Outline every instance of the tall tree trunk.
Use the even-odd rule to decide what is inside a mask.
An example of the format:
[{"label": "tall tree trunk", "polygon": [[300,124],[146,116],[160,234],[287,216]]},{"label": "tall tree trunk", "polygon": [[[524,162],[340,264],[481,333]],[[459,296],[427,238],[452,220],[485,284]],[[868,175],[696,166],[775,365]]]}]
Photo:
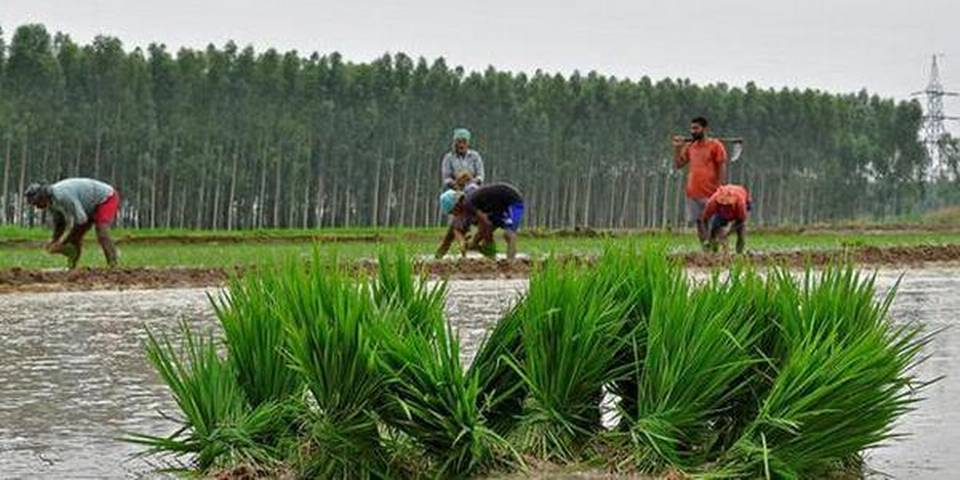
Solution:
[{"label": "tall tree trunk", "polygon": [[[407,225],[407,205],[409,200],[407,196],[410,182],[406,175],[401,175],[401,191],[398,199],[397,206],[399,210],[397,215],[398,223],[400,226]],[[405,161],[403,165],[408,165],[410,161]],[[406,170],[401,167],[401,172],[406,172]]]},{"label": "tall tree trunk", "polygon": [[413,195],[410,200],[412,204],[411,219],[411,226],[419,226],[419,220],[418,216],[420,195],[421,175],[423,162],[417,162],[417,166],[414,181],[414,186]]},{"label": "tall tree trunk", "polygon": [[165,228],[170,229],[172,225],[174,191],[177,182],[176,177],[177,172],[176,168],[170,168],[168,179],[168,186],[166,198],[166,206],[164,220]]},{"label": "tall tree trunk", "polygon": [[338,190],[339,182],[333,181],[332,184],[332,191],[330,197],[330,221],[329,225],[334,228],[337,224],[337,216],[340,210],[339,206],[338,197]]},{"label": "tall tree trunk", "polygon": [[648,202],[646,188],[647,178],[647,174],[641,174],[639,178],[640,186],[638,197],[637,211],[638,215],[636,224],[637,228],[646,228],[647,216],[647,206]]},{"label": "tall tree trunk", "polygon": [[782,224],[784,223],[784,197],[785,177],[783,167],[783,162],[781,158],[781,168],[779,178],[777,205],[777,223]]},{"label": "tall tree trunk", "polygon": [[157,225],[156,221],[157,211],[157,198],[159,178],[159,159],[155,157],[151,159],[152,161],[152,172],[150,202],[150,220],[149,224],[151,229],[155,229]]},{"label": "tall tree trunk", "polygon": [[670,187],[669,189],[670,181],[670,174],[665,172],[664,176],[664,180],[661,195],[662,193],[662,199],[661,224],[661,228],[665,228],[668,224],[669,200]]},{"label": "tall tree trunk", "polygon": [[583,218],[582,222],[585,227],[590,227],[591,225],[590,209],[592,197],[593,169],[593,163],[591,159],[586,182],[586,189],[584,201],[584,205]]},{"label": "tall tree trunk", "polygon": [[289,178],[286,185],[288,185],[286,198],[287,206],[287,218],[284,227],[286,228],[290,228],[294,227],[295,215],[297,204],[296,188],[298,183],[296,180],[297,178],[297,171],[295,163],[289,170]]},{"label": "tall tree trunk", "polygon": [[381,179],[382,154],[378,152],[371,201],[370,225],[374,227],[378,227],[379,207],[379,199]]},{"label": "tall tree trunk", "polygon": [[239,145],[237,145],[234,150],[233,155],[233,160],[231,172],[231,178],[228,203],[227,208],[227,230],[233,230],[235,223],[235,205],[239,155]]},{"label": "tall tree trunk", "polygon": [[579,189],[579,183],[575,177],[571,174],[570,181],[570,190],[572,191],[572,195],[570,195],[570,203],[568,208],[569,216],[569,228],[573,229],[577,227],[577,215],[578,207],[577,200]]},{"label": "tall tree trunk", "polygon": [[394,156],[389,162],[390,171],[388,177],[387,192],[385,200],[385,216],[383,224],[387,227],[391,227],[392,215],[392,211],[395,206],[396,202],[394,195],[394,174],[396,161]]},{"label": "tall tree trunk", "polygon": [[29,130],[24,136],[23,142],[21,145],[21,153],[20,172],[17,197],[16,203],[17,207],[16,209],[17,225],[23,225],[25,220],[24,215],[24,202],[23,193],[25,188],[28,150],[29,140]]},{"label": "tall tree trunk", "polygon": [[196,209],[196,228],[201,229],[205,228],[204,222],[205,202],[207,197],[206,192],[207,165],[210,160],[209,149],[209,140],[206,140],[203,148],[204,154],[201,162],[201,166],[199,190],[197,198]]},{"label": "tall tree trunk", "polygon": [[625,228],[629,202],[630,195],[631,181],[631,176],[629,171],[627,171],[625,179],[624,192],[623,194],[621,212],[618,224],[618,228],[622,229]]},{"label": "tall tree trunk", "polygon": [[278,146],[278,151],[275,163],[275,184],[274,195],[273,210],[272,227],[276,228],[280,227],[280,221],[281,185],[282,177],[281,179],[282,150]]},{"label": "tall tree trunk", "polygon": [[99,179],[100,171],[101,158],[102,144],[102,135],[99,125],[97,126],[96,141],[95,153],[94,162],[94,177]]},{"label": "tall tree trunk", "polygon": [[315,205],[315,224],[317,228],[323,228],[324,224],[325,208],[325,188],[323,176],[319,175],[317,177],[317,185]]},{"label": "tall tree trunk", "polygon": [[350,196],[350,184],[347,184],[347,190],[343,200],[344,212],[345,216],[343,222],[344,227],[350,228],[350,222],[353,215],[353,200]]},{"label": "tall tree trunk", "polygon": [[266,198],[266,188],[268,164],[268,156],[266,153],[266,148],[265,146],[261,153],[261,166],[260,170],[261,176],[260,180],[259,193],[257,198],[256,219],[256,228],[260,229],[264,227],[265,220]]},{"label": "tall tree trunk", "polygon": [[0,221],[4,224],[10,223],[11,220],[9,216],[9,203],[10,199],[9,194],[9,180],[11,165],[11,158],[12,138],[8,135],[6,142],[4,161],[2,193],[2,198],[0,198]]},{"label": "tall tree trunk", "polygon": [[133,218],[133,226],[138,229],[142,228],[141,221],[141,214],[143,202],[143,194],[141,186],[142,186],[143,182],[144,155],[137,155],[137,163],[135,183],[135,205],[138,207]]},{"label": "tall tree trunk", "polygon": [[306,175],[304,175],[304,191],[303,200],[301,206],[301,228],[305,230],[309,228],[308,220],[309,221],[310,206],[311,182],[312,177],[308,171]]},{"label": "tall tree trunk", "polygon": [[186,227],[185,219],[187,202],[187,188],[180,188],[180,198],[178,208],[178,218],[177,227],[181,229]]},{"label": "tall tree trunk", "polygon": [[220,208],[221,180],[220,182],[222,167],[221,165],[223,152],[220,148],[216,148],[216,161],[213,174],[214,184],[214,189],[211,222],[211,229],[215,230],[219,228]]},{"label": "tall tree trunk", "polygon": [[72,176],[76,177],[80,176],[80,167],[82,155],[82,151],[83,147],[80,139],[76,139],[75,154],[74,164],[72,172]]}]

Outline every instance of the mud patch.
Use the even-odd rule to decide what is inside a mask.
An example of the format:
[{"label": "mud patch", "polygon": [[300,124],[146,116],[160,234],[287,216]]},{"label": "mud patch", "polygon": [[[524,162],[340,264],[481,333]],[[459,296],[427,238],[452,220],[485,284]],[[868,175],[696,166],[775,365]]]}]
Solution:
[{"label": "mud patch", "polygon": [[[222,285],[231,275],[242,275],[247,269],[240,267],[228,268],[129,268],[107,269],[83,268],[73,271],[10,269],[0,271],[0,293],[60,291],[115,290],[202,287]],[[743,255],[710,254],[701,252],[676,254],[672,257],[690,268],[714,268],[727,266],[740,262],[761,266],[781,265],[789,267],[820,266],[841,262],[849,262],[867,265],[903,265],[918,266],[930,263],[960,262],[960,245],[929,245],[925,246],[862,247],[840,250],[818,250],[750,253]],[[543,259],[489,260],[478,257],[457,260],[419,261],[416,267],[431,277],[464,280],[525,278]],[[569,255],[558,258],[561,261],[586,266],[592,264],[594,257]],[[370,273],[376,271],[376,261],[362,260],[351,265],[359,272]]]}]

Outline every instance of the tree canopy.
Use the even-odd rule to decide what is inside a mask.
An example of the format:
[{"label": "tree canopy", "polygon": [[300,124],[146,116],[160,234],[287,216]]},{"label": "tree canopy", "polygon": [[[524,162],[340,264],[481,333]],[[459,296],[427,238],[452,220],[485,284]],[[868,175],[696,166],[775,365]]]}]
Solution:
[{"label": "tree canopy", "polygon": [[860,93],[836,94],[813,90],[766,89],[750,83],[741,88],[724,84],[698,85],[682,79],[622,79],[591,72],[585,74],[511,73],[490,67],[480,73],[398,53],[366,63],[351,63],[336,53],[306,55],[227,44],[172,52],[161,43],[127,50],[118,38],[101,36],[82,46],[63,33],[51,35],[43,25],[20,25],[7,43],[0,31],[0,137],[2,222],[23,224],[35,221],[19,195],[29,181],[74,176],[96,177],[116,185],[123,199],[122,224],[139,227],[229,228],[426,225],[438,223],[439,165],[455,127],[469,127],[486,164],[489,181],[511,181],[525,194],[532,227],[659,227],[680,224],[683,216],[683,173],[672,171],[669,135],[685,132],[691,117],[708,116],[715,134],[744,137],[746,144],[742,160],[730,166],[730,181],[748,186],[755,200],[753,222],[772,223],[826,221],[865,215],[893,215],[913,211],[921,202],[928,159],[916,135],[923,118],[920,105]]}]

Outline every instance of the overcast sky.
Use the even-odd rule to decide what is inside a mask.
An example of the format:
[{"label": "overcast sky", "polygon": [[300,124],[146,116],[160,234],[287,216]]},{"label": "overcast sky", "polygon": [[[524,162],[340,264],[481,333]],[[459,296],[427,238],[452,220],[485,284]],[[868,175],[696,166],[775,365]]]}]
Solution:
[{"label": "overcast sky", "polygon": [[[179,0],[0,0],[0,23],[8,39],[18,24],[41,21],[52,31],[65,31],[82,43],[101,33],[119,37],[128,48],[160,41],[175,49],[183,46],[202,47],[211,42],[220,45],[231,39],[242,45],[295,49],[305,53],[338,51],[352,61],[368,61],[386,52],[405,52],[412,56],[447,57],[448,63],[478,70],[490,65],[509,70],[564,72],[595,70],[620,77],[684,77],[699,82],[724,82],[736,86],[752,80],[763,86],[814,87],[838,93],[862,89],[902,99],[925,85],[931,53],[944,53],[941,68],[946,86],[960,89],[960,0],[720,0],[711,2],[664,0],[490,0],[480,1],[458,0],[229,1]],[[946,103],[951,113],[960,114],[960,102],[951,99]]]}]

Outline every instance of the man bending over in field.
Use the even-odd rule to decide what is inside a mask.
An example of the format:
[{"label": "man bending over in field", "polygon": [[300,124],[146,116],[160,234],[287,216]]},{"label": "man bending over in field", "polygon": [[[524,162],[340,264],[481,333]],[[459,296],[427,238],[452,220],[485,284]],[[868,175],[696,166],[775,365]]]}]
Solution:
[{"label": "man bending over in field", "polygon": [[686,188],[686,199],[687,221],[696,225],[699,240],[704,249],[708,249],[708,235],[707,226],[700,218],[708,199],[725,180],[726,171],[727,153],[723,143],[719,140],[708,137],[708,120],[703,117],[697,117],[691,120],[690,128],[691,140],[676,135],[672,140],[674,149],[674,165],[677,170],[689,165]]},{"label": "man bending over in field", "polygon": [[[517,250],[517,232],[523,217],[524,207],[522,195],[515,187],[504,183],[497,183],[474,188],[467,188],[467,194],[451,189],[446,191],[440,196],[441,210],[452,217],[447,233],[436,254],[436,258],[442,258],[447,252],[454,239],[460,244],[461,256],[465,256],[468,249],[479,248],[487,257],[496,252],[493,231],[499,228],[504,230],[504,239],[507,245],[507,257],[514,260]],[[467,234],[472,224],[477,224],[478,231],[472,240],[468,240]]]},{"label": "man bending over in field", "polygon": [[720,243],[725,242],[727,236],[731,230],[737,234],[736,253],[743,253],[745,245],[745,225],[751,206],[751,200],[748,192],[744,187],[730,184],[722,186],[709,198],[699,220],[709,226],[709,247],[710,251],[716,251]]},{"label": "man bending over in field", "polygon": [[[47,252],[65,255],[68,259],[69,268],[74,270],[81,255],[83,238],[91,227],[95,227],[98,241],[102,248],[109,266],[114,267],[117,263],[117,252],[109,233],[110,227],[116,216],[120,202],[119,195],[112,186],[96,180],[85,178],[69,178],[51,185],[36,183],[30,185],[25,192],[26,201],[39,209],[49,209],[53,219],[54,227],[53,238],[46,248]],[[69,232],[65,238],[61,239],[65,232]]]}]

